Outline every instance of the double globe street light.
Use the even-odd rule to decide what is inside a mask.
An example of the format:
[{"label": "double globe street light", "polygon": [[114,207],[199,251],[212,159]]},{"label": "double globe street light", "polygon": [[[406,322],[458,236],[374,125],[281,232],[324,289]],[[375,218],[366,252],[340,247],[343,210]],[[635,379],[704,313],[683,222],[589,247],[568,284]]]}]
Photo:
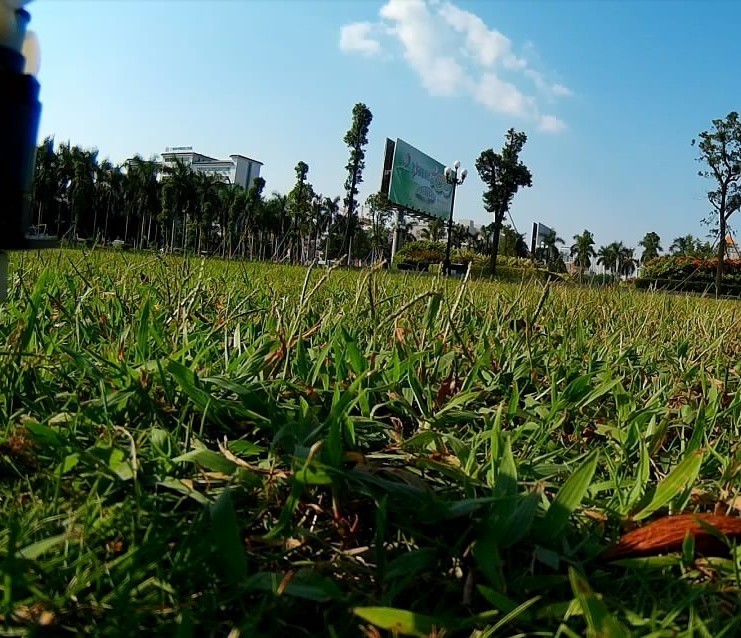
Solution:
[{"label": "double globe street light", "polygon": [[446,167],[444,173],[446,182],[452,186],[451,203],[447,231],[447,240],[446,255],[443,269],[445,275],[450,275],[451,271],[451,265],[450,258],[452,234],[453,218],[455,200],[456,188],[463,184],[467,176],[468,172],[465,168],[461,173],[459,178],[460,161],[455,161],[453,168]]}]

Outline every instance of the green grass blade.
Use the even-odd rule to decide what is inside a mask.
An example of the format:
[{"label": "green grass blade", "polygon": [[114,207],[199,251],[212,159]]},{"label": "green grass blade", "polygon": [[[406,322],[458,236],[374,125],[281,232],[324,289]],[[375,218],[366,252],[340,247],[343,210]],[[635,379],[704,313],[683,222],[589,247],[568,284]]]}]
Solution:
[{"label": "green grass blade", "polygon": [[596,469],[599,457],[599,450],[594,450],[585,460],[582,464],[567,480],[563,485],[548,510],[539,529],[541,537],[553,538],[558,536],[566,525],[570,516],[583,500],[587,493]]},{"label": "green grass blade", "polygon": [[694,482],[698,475],[704,456],[704,450],[695,450],[685,457],[658,485],[651,501],[633,517],[636,521],[644,519],[666,505]]}]

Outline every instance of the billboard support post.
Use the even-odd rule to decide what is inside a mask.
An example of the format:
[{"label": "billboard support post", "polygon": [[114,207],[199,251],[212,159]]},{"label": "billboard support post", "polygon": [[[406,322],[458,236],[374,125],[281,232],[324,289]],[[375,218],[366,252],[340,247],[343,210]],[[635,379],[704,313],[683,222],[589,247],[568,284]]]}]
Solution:
[{"label": "billboard support post", "polygon": [[461,172],[460,179],[458,176],[458,171],[460,167],[460,161],[455,161],[453,169],[446,167],[444,173],[446,182],[452,186],[451,199],[451,203],[447,227],[447,239],[446,254],[443,271],[445,275],[449,276],[451,272],[451,266],[450,257],[452,236],[453,218],[456,189],[465,181],[467,174],[466,168]]},{"label": "billboard support post", "polygon": [[403,218],[401,210],[398,208],[394,208],[394,219],[392,231],[391,261],[392,265],[399,246],[399,242],[401,231],[402,220]]}]

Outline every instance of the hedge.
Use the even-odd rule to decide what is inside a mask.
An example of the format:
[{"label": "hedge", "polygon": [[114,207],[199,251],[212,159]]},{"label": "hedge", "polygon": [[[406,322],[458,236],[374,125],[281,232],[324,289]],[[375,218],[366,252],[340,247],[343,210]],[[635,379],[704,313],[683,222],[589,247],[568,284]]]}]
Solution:
[{"label": "hedge", "polygon": [[[657,257],[644,265],[639,279],[634,282],[638,288],[645,289],[650,287],[680,291],[695,292],[704,292],[714,288],[718,262],[717,258],[706,258],[687,256],[671,256]],[[741,260],[724,260],[723,275],[721,285],[721,294],[737,295],[741,293]]]}]

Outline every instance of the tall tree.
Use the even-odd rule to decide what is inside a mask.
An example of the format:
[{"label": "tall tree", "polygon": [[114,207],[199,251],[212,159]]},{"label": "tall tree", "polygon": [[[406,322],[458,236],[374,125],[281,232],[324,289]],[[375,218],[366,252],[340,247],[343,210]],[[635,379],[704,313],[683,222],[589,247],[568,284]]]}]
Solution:
[{"label": "tall tree", "polygon": [[357,225],[350,220],[356,216],[358,186],[363,180],[362,174],[365,167],[365,147],[368,142],[368,132],[373,117],[369,108],[364,103],[356,103],[352,111],[352,123],[344,138],[344,142],[350,148],[350,157],[346,167],[348,174],[345,184],[346,195],[344,199],[344,203],[348,220],[343,248],[347,248],[348,264],[350,264],[352,255],[352,239]]},{"label": "tall tree", "polygon": [[630,277],[635,272],[637,261],[634,257],[634,249],[626,247],[620,241],[619,244],[617,269],[619,276]]},{"label": "tall tree", "polygon": [[325,219],[323,228],[326,232],[326,240],[323,258],[325,263],[328,263],[330,258],[331,244],[332,235],[335,230],[335,220],[340,207],[340,199],[339,195],[334,197],[326,197],[323,204],[324,212],[324,219]]},{"label": "tall tree", "polygon": [[526,134],[510,128],[506,133],[504,146],[501,153],[497,153],[490,149],[484,150],[476,161],[476,167],[480,177],[488,189],[483,194],[484,209],[494,215],[494,231],[492,239],[491,260],[491,273],[495,275],[500,233],[504,218],[511,206],[514,196],[521,187],[532,187],[532,176],[530,171],[524,163],[520,161],[519,156],[527,140]]},{"label": "tall tree", "polygon": [[660,255],[658,254],[663,250],[660,244],[660,238],[658,234],[652,231],[645,234],[643,238],[639,243],[643,250],[640,260],[641,263],[644,264]]},{"label": "tall tree", "polygon": [[707,166],[698,172],[700,176],[714,181],[715,188],[708,192],[708,199],[718,220],[718,262],[716,274],[716,294],[720,293],[726,242],[725,242],[727,223],[730,216],[741,207],[741,124],[738,113],[734,111],[729,113],[725,119],[716,119],[712,121],[712,130],[699,133],[699,140],[692,140],[692,146],[696,144],[699,150],[698,161]]},{"label": "tall tree", "polygon": [[610,244],[600,247],[597,253],[597,264],[603,266],[614,275],[617,273],[619,263],[620,253],[622,246],[622,242],[611,242]]},{"label": "tall tree", "polygon": [[296,250],[297,246],[301,247],[303,243],[303,234],[309,214],[311,200],[315,197],[312,185],[307,182],[309,167],[305,162],[301,161],[295,166],[296,183],[288,195],[288,205],[291,216],[291,223],[288,233],[289,250],[291,260],[298,263],[301,259],[300,251]]},{"label": "tall tree", "polygon": [[59,164],[57,155],[54,150],[54,141],[52,137],[46,137],[37,148],[35,159],[35,169],[33,187],[33,199],[36,210],[35,221],[39,232],[41,232],[41,226],[53,218],[54,212],[57,207],[60,194]]},{"label": "tall tree", "polygon": [[574,243],[570,249],[570,253],[574,260],[575,265],[579,268],[580,277],[582,277],[585,270],[591,266],[591,259],[596,256],[594,249],[595,240],[593,235],[589,230],[584,230],[581,234],[573,236]]}]

